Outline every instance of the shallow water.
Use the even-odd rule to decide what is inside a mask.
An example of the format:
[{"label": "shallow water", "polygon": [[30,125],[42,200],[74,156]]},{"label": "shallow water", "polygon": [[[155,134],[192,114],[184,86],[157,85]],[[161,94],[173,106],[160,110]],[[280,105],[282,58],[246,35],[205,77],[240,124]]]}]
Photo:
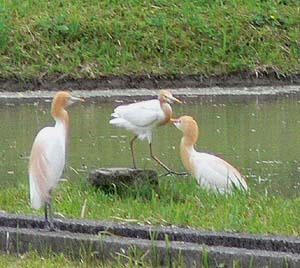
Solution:
[{"label": "shallow water", "polygon": [[[188,102],[182,105],[173,105],[174,117],[184,114],[192,115],[198,122],[200,129],[200,137],[197,144],[197,150],[211,152],[220,156],[235,166],[248,178],[249,186],[263,193],[268,193],[290,197],[298,194],[300,171],[300,164],[299,160],[300,144],[299,136],[300,128],[300,104],[297,97],[283,97],[271,101],[248,100],[244,102],[238,101],[218,101],[213,98],[207,100]],[[71,120],[69,157],[65,177],[70,180],[85,179],[92,168],[132,165],[129,146],[129,140],[133,135],[124,130],[111,127],[108,123],[112,110],[118,103],[105,104],[87,103],[81,105],[75,105],[69,109]],[[53,124],[53,120],[49,114],[50,104],[42,102],[37,104],[6,105],[0,108],[0,118],[2,125],[0,132],[1,137],[0,152],[1,159],[0,166],[0,185],[4,186],[27,182],[28,178],[27,173],[28,158],[33,140],[39,129],[47,125]],[[171,168],[179,171],[183,171],[179,153],[179,146],[181,134],[175,127],[170,124],[156,129],[154,133],[153,148],[157,156]],[[161,173],[165,172],[150,159],[147,143],[138,141],[136,146],[138,166],[144,168],[155,168]]]}]

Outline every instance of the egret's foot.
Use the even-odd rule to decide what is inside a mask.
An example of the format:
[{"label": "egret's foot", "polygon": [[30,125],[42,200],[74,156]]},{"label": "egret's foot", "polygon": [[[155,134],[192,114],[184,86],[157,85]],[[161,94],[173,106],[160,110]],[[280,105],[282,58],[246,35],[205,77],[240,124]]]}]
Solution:
[{"label": "egret's foot", "polygon": [[45,227],[44,228],[49,231],[52,232],[56,231],[55,226],[54,228],[54,223],[48,222],[50,221],[45,221]]}]

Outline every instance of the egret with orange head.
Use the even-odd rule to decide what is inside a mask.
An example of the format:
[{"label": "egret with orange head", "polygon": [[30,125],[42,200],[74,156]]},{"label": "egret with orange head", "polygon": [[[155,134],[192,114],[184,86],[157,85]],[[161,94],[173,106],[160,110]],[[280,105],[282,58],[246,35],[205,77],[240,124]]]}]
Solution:
[{"label": "egret with orange head", "polygon": [[180,118],[171,120],[177,128],[183,132],[183,136],[181,140],[180,149],[181,157],[184,167],[196,178],[199,185],[204,188],[222,193],[231,193],[235,187],[236,188],[243,191],[247,191],[247,185],[245,180],[238,170],[224,160],[214,155],[206,153],[198,152],[195,150],[194,146],[198,138],[198,126],[195,120],[190,116],[181,116]]},{"label": "egret with orange head", "polygon": [[172,115],[172,109],[170,105],[174,102],[181,103],[181,101],[176,98],[172,95],[170,91],[166,90],[161,90],[159,93],[158,99],[151,100],[134,103],[127,105],[123,105],[116,107],[112,114],[112,118],[109,123],[115,126],[127,129],[127,130],[131,131],[136,135],[130,140],[130,145],[134,169],[137,167],[133,145],[135,140],[138,138],[142,140],[147,139],[149,144],[150,154],[153,159],[160,165],[170,173],[177,174],[182,174],[173,171],[169,168],[160,160],[153,154],[152,147],[152,132],[154,127],[158,126],[162,126],[168,123]]},{"label": "egret with orange head", "polygon": [[59,91],[54,97],[51,108],[51,114],[55,121],[55,127],[45,127],[38,133],[34,141],[31,152],[29,164],[30,199],[32,208],[37,209],[44,205],[45,213],[45,222],[52,231],[54,228],[52,199],[52,192],[62,175],[65,163],[66,147],[68,139],[69,127],[69,116],[65,108],[77,101],[84,101],[83,99],[72,96],[68,91]]}]

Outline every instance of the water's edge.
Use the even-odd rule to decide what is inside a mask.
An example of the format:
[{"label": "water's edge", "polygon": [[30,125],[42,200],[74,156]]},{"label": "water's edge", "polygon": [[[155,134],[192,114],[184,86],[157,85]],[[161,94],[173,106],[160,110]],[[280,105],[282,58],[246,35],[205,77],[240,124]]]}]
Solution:
[{"label": "water's edge", "polygon": [[[300,86],[260,86],[258,87],[230,87],[224,88],[218,87],[196,88],[180,88],[171,90],[173,94],[183,99],[190,99],[220,97],[225,99],[230,98],[230,99],[245,100],[259,97],[266,98],[282,97],[288,95],[300,95]],[[115,100],[126,101],[136,99],[143,99],[157,96],[159,89],[142,89],[124,89],[102,90],[73,90],[72,93],[77,96],[83,97],[91,101],[104,102],[117,101]],[[52,98],[56,91],[38,90],[35,91],[15,92],[0,92],[0,102],[12,103],[29,102],[34,102],[42,99],[47,100]]]},{"label": "water's edge", "polygon": [[13,91],[11,92],[34,90],[46,90],[55,91],[67,88],[74,90],[115,89],[124,88],[138,89],[139,88],[156,89],[167,88],[181,88],[185,87],[198,88],[213,87],[217,86],[222,87],[242,87],[273,86],[300,85],[300,74],[281,74],[272,71],[256,72],[250,72],[244,71],[232,73],[207,76],[203,74],[175,74],[171,75],[147,74],[109,75],[92,78],[76,78],[68,76],[65,74],[58,75],[37,77],[25,80],[22,80],[15,77],[0,79],[0,91]]}]

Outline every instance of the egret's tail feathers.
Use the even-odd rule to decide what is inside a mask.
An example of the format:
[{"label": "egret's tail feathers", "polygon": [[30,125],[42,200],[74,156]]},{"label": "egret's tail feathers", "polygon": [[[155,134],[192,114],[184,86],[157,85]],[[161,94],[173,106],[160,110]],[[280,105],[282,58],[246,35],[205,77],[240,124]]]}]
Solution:
[{"label": "egret's tail feathers", "polygon": [[245,193],[248,189],[247,184],[245,180],[241,174],[237,171],[237,172],[233,174],[233,179],[232,177],[231,181],[234,187],[241,191],[245,191]]},{"label": "egret's tail feathers", "polygon": [[123,126],[126,122],[124,119],[120,118],[114,118],[112,119],[108,122],[112,125],[119,126]]},{"label": "egret's tail feathers", "polygon": [[248,187],[246,182],[243,177],[240,181],[239,179],[240,187],[239,188],[243,191],[247,192],[248,191]]},{"label": "egret's tail feathers", "polygon": [[115,112],[110,115],[115,118],[119,117],[119,114]]},{"label": "egret's tail feathers", "polygon": [[33,179],[31,175],[30,178],[30,197],[31,207],[34,209],[39,209],[44,203],[44,201],[43,201],[40,193],[38,189],[37,188],[36,184],[35,184]]}]

